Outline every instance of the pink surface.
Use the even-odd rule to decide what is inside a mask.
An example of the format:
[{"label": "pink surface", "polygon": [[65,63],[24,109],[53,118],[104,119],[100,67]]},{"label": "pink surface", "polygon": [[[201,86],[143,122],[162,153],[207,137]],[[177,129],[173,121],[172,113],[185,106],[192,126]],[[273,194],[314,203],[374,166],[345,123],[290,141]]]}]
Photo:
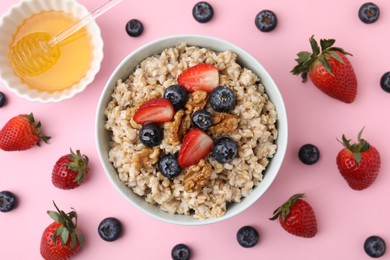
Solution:
[{"label": "pink surface", "polygon": [[[377,24],[365,25],[358,19],[357,10],[364,1],[326,1],[296,0],[292,1],[236,0],[219,1],[210,0],[216,15],[208,24],[199,24],[192,18],[191,10],[196,1],[180,1],[125,0],[98,19],[105,45],[102,67],[94,82],[82,93],[66,101],[46,104],[30,102],[15,96],[0,82],[0,90],[8,96],[9,103],[0,110],[0,126],[16,114],[32,112],[42,122],[45,133],[52,136],[50,144],[20,152],[0,152],[0,190],[9,190],[17,194],[20,203],[14,211],[0,214],[0,258],[5,260],[40,259],[39,247],[42,231],[52,222],[45,211],[53,208],[52,199],[67,212],[72,206],[79,212],[79,225],[86,238],[86,247],[75,259],[170,259],[171,248],[178,243],[187,243],[193,250],[193,259],[266,259],[271,260],[288,259],[315,259],[319,260],[340,259],[370,259],[363,250],[363,241],[370,235],[380,235],[390,244],[388,199],[390,178],[387,158],[390,153],[388,114],[390,95],[380,89],[379,80],[383,73],[390,70],[390,49],[388,45],[388,25],[390,21],[390,1],[375,1],[381,9],[381,16]],[[176,226],[158,221],[142,213],[126,201],[109,182],[98,159],[94,134],[95,112],[99,97],[107,79],[120,61],[137,47],[160,37],[185,33],[197,33],[219,37],[240,46],[259,60],[275,80],[284,98],[289,121],[289,143],[285,159],[279,174],[269,190],[252,206],[242,214],[221,223],[197,227]],[[359,86],[357,100],[351,104],[345,104],[324,95],[309,82],[304,84],[289,72],[295,64],[296,52],[310,49],[308,38],[313,34],[318,38],[335,38],[337,45],[355,55],[350,58],[357,75]],[[341,146],[336,140],[344,133],[353,139],[364,125],[364,135],[382,154],[382,167],[377,181],[365,191],[352,191],[338,172],[335,159]],[[316,212],[319,232],[313,239],[298,238],[287,233],[275,222],[268,220],[275,208],[291,195],[303,191]],[[51,170],[57,158],[68,152],[70,147],[81,150],[90,157],[91,178],[78,189],[66,191],[55,188],[51,182]],[[124,234],[118,241],[108,243],[99,238],[96,228],[102,219],[109,216],[116,217],[124,223]],[[259,32],[254,25],[254,17],[261,9],[272,9],[277,15],[280,23],[275,31],[268,33]],[[254,248],[246,249],[239,246],[235,237],[237,229],[245,225],[253,225],[260,232],[260,241]],[[316,165],[304,166],[297,158],[298,147],[306,143],[314,143],[321,151],[321,159]],[[139,18],[144,24],[146,32],[139,38],[130,38],[123,29],[130,18]],[[18,0],[1,0],[0,14],[4,13]],[[79,0],[90,10],[104,1]]]}]

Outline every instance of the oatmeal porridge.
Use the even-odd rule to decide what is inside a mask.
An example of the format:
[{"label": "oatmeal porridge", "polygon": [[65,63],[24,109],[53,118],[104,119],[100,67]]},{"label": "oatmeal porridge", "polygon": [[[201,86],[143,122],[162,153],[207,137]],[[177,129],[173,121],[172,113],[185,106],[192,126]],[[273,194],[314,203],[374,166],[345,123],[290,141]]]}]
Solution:
[{"label": "oatmeal porridge", "polygon": [[[145,58],[127,78],[118,80],[105,111],[107,119],[105,126],[111,133],[111,144],[109,159],[117,170],[120,180],[137,194],[145,199],[148,203],[156,205],[162,210],[175,214],[191,215],[200,219],[222,217],[230,204],[239,202],[248,195],[262,180],[264,171],[277,150],[276,141],[278,134],[276,126],[277,116],[275,106],[269,98],[260,78],[248,69],[240,66],[236,60],[236,54],[229,51],[217,52],[204,48],[182,44],[166,49],[160,54]],[[178,84],[178,76],[184,71],[199,64],[211,64],[218,70],[219,86],[229,87],[235,95],[235,107],[228,112],[217,112],[210,106],[207,92],[197,91],[190,93],[184,109],[176,110],[172,120],[161,125],[164,137],[159,145],[152,147],[145,146],[139,139],[141,125],[134,121],[133,115],[145,101],[156,98],[162,98],[167,87]],[[198,109],[206,109],[212,116],[212,126],[205,131],[212,140],[227,136],[237,144],[237,155],[226,163],[220,163],[210,154],[193,165],[182,169],[181,173],[173,178],[167,178],[160,171],[158,165],[159,159],[165,154],[176,154],[180,151],[183,138],[192,126],[191,117]]]}]

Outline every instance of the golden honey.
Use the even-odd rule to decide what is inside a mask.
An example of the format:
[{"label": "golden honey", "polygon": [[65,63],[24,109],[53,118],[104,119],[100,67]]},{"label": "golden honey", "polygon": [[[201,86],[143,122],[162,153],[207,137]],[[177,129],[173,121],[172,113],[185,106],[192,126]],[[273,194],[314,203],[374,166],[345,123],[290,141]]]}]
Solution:
[{"label": "golden honey", "polygon": [[[29,87],[43,91],[54,92],[69,88],[80,81],[80,79],[84,77],[90,66],[92,58],[92,46],[90,37],[85,28],[83,28],[58,44],[61,55],[53,66],[45,72],[35,76],[30,76],[18,74],[22,81],[26,83]],[[44,11],[34,15],[24,21],[18,28],[12,39],[10,50],[20,39],[29,34],[39,32],[46,32],[53,36],[57,34],[77,21],[71,14],[58,11]],[[11,54],[8,59],[12,59]]]}]

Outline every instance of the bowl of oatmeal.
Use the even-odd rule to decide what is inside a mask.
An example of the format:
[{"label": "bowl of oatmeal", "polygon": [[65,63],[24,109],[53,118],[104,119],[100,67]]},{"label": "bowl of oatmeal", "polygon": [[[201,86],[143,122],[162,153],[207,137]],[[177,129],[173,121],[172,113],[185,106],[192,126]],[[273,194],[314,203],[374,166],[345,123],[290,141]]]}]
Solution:
[{"label": "bowl of oatmeal", "polygon": [[[97,148],[102,165],[110,181],[116,188],[132,205],[153,217],[166,222],[182,225],[197,225],[213,223],[227,219],[240,213],[257,201],[271,185],[277,175],[284,158],[287,145],[287,119],[283,99],[277,86],[262,65],[251,55],[239,47],[222,39],[201,35],[177,35],[156,40],[143,46],[129,54],[117,67],[107,82],[99,101],[96,116],[96,138]],[[214,105],[216,93],[216,88],[226,90],[233,95],[233,106],[222,111]],[[181,107],[176,107],[175,100],[168,96],[167,92],[174,85],[186,90],[186,99]],[[205,111],[211,118],[208,128],[200,129],[193,116],[200,110]],[[204,73],[208,85],[199,88],[199,73]],[[152,125],[160,130],[153,132],[152,139],[148,135]],[[160,109],[156,115],[156,106]],[[202,70],[207,67],[207,74]]]}]

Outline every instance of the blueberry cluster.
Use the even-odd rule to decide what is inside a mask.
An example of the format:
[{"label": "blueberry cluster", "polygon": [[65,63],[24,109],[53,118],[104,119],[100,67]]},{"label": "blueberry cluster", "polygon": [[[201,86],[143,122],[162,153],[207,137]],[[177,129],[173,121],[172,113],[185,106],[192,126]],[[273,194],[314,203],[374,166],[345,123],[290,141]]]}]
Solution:
[{"label": "blueberry cluster", "polygon": [[[209,103],[212,109],[218,112],[226,112],[230,111],[235,107],[236,101],[234,93],[229,87],[223,86],[218,86],[209,93]],[[235,141],[228,137],[223,137],[216,139],[211,154],[215,160],[221,163],[226,163],[236,157],[238,149]],[[153,123],[149,123],[142,126],[139,136],[140,140],[145,146],[152,147],[160,145],[163,139],[163,130],[159,124]],[[176,111],[184,109],[189,97],[188,91],[183,87],[179,85],[171,85],[164,92],[163,97],[170,101]],[[177,176],[181,173],[182,169],[179,164],[177,154],[165,154],[159,158],[158,167],[163,176],[169,178],[173,178]],[[193,112],[192,119],[191,119],[193,127],[206,131],[212,126],[212,114],[208,111],[204,109]]]}]

